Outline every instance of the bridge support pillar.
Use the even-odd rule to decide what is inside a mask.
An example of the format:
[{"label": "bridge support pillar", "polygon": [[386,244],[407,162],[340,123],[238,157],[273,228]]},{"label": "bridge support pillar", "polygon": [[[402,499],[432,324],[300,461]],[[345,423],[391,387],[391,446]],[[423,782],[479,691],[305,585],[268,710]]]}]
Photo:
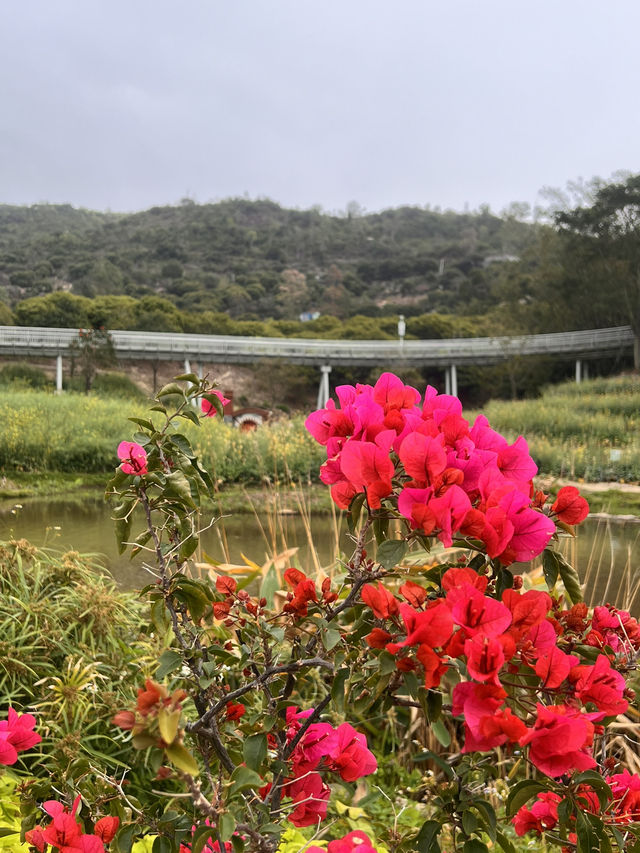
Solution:
[{"label": "bridge support pillar", "polygon": [[317,408],[320,409],[324,408],[329,400],[330,394],[329,375],[332,369],[330,365],[321,365],[320,369],[321,371],[321,377],[317,400]]},{"label": "bridge support pillar", "polygon": [[457,396],[457,370],[455,364],[452,364],[445,369],[445,394],[450,395]]},{"label": "bridge support pillar", "polygon": [[191,373],[191,367],[190,360],[186,357],[185,356],[184,363],[184,374]]},{"label": "bridge support pillar", "polygon": [[581,383],[582,379],[582,359],[576,359],[575,370],[575,379],[576,383]]},{"label": "bridge support pillar", "polygon": [[63,387],[62,388],[63,382],[62,355],[58,354],[56,360],[56,393],[62,393]]}]

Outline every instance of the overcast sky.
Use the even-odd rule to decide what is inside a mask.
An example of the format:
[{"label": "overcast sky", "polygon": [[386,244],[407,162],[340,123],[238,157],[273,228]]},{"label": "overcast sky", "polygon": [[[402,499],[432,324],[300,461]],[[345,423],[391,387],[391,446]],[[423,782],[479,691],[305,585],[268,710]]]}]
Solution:
[{"label": "overcast sky", "polygon": [[497,212],[513,200],[536,203],[542,186],[562,186],[572,178],[610,175],[620,169],[640,172],[640,2],[633,0],[242,0],[1,0],[0,5],[0,203],[68,202],[89,208],[131,211],[190,197],[200,202],[247,194],[302,208],[317,204],[329,211],[343,210],[352,199],[370,211],[407,203],[465,209],[488,203]]}]

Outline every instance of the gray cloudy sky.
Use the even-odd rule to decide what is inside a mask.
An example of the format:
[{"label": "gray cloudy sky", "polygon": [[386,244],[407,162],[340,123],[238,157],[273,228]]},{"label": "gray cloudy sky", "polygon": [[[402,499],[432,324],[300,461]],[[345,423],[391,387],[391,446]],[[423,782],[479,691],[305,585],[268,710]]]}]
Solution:
[{"label": "gray cloudy sky", "polygon": [[0,0],[0,203],[66,202],[95,209],[136,210],[190,196],[200,202],[241,195],[267,196],[286,205],[340,210],[354,199],[370,211],[406,203],[470,209],[488,202],[497,211],[514,199],[535,203],[543,185],[562,186],[570,179],[640,169],[640,2],[631,0],[181,0]]}]

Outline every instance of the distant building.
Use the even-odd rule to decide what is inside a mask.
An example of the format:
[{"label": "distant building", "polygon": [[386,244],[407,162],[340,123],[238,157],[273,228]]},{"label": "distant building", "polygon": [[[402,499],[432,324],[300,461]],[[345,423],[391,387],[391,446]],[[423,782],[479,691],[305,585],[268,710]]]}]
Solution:
[{"label": "distant building", "polygon": [[235,426],[244,432],[252,431],[269,420],[272,414],[270,410],[258,407],[247,407],[235,409],[232,390],[224,390],[223,395],[229,400],[223,409],[224,419],[225,423]]},{"label": "distant building", "polygon": [[483,262],[483,265],[485,268],[494,263],[514,262],[518,262],[521,257],[509,254],[501,254],[499,255],[491,255],[486,257]]},{"label": "distant building", "polygon": [[308,311],[300,314],[298,319],[302,322],[307,322],[312,321],[317,319],[321,316],[321,312],[317,311]]}]

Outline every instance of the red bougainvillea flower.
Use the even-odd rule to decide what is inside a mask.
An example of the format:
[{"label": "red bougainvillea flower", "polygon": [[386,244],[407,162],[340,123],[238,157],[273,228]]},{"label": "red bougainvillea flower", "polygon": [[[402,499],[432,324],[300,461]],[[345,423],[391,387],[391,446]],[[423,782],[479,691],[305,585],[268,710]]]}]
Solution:
[{"label": "red bougainvillea flower", "polygon": [[[201,410],[206,417],[214,417],[217,413],[215,406],[207,399],[203,398],[201,401]],[[213,390],[208,393],[217,397],[220,401],[223,407],[227,405],[231,402],[228,398],[224,397],[222,393],[216,390]]]},{"label": "red bougainvillea flower", "polygon": [[240,719],[245,713],[245,706],[241,703],[237,703],[229,702],[226,706],[226,721],[234,721]]},{"label": "red bougainvillea flower", "polygon": [[288,815],[288,819],[294,826],[301,827],[315,825],[326,817],[328,800],[330,796],[330,789],[323,781],[319,773],[311,772],[300,778],[292,780],[285,788],[286,794],[292,799],[293,811]]},{"label": "red bougainvillea flower", "polygon": [[121,461],[121,470],[126,474],[140,476],[148,473],[147,460],[147,456],[146,452],[142,446],[134,442],[123,441],[118,445],[117,452],[118,457]]},{"label": "red bougainvillea flower", "polygon": [[376,627],[364,638],[370,648],[380,649],[385,648],[392,638],[391,634],[384,630]]},{"label": "red bougainvillea flower", "polygon": [[118,817],[106,816],[97,821],[94,827],[94,834],[106,844],[110,843],[116,835],[119,826],[120,820]]},{"label": "red bougainvillea flower", "polygon": [[537,800],[529,810],[525,805],[521,807],[512,820],[516,834],[521,837],[530,831],[536,831],[540,836],[543,831],[554,829],[558,821],[558,812],[557,807],[562,798],[553,792],[542,792],[537,795]]},{"label": "red bougainvillea flower", "polygon": [[572,525],[578,524],[586,518],[589,512],[589,505],[585,498],[581,496],[577,488],[573,486],[564,486],[559,491],[556,500],[551,507],[552,511],[560,521]]},{"label": "red bougainvillea flower", "polygon": [[391,592],[386,589],[380,581],[376,586],[369,584],[365,585],[362,589],[361,595],[362,599],[372,610],[376,618],[381,619],[385,619],[398,613],[398,602]]},{"label": "red bougainvillea flower", "polygon": [[593,741],[594,729],[593,720],[602,720],[603,713],[586,714],[575,708],[571,708],[563,705],[547,706],[538,703],[535,725],[520,740],[521,745],[529,745],[529,759],[540,771],[553,778],[575,770],[581,771],[594,768],[596,763],[589,751]]}]

